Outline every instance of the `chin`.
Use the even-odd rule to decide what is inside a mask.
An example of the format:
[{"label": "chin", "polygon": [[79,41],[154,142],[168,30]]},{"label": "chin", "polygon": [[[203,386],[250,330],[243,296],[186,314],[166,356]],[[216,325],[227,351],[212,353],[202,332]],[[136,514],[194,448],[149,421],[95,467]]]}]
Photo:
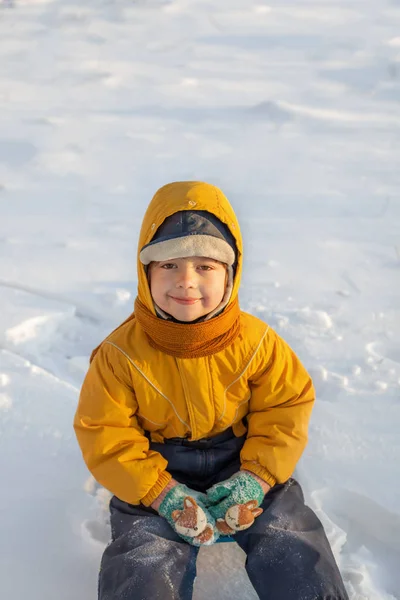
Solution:
[{"label": "chin", "polygon": [[205,315],[202,314],[191,315],[185,314],[174,314],[170,313],[177,320],[189,323]]},{"label": "chin", "polygon": [[201,310],[199,306],[195,307],[182,307],[178,311],[174,305],[173,310],[165,310],[170,314],[176,319],[180,321],[189,323],[198,319],[209,313],[208,308],[206,311],[202,306]]}]

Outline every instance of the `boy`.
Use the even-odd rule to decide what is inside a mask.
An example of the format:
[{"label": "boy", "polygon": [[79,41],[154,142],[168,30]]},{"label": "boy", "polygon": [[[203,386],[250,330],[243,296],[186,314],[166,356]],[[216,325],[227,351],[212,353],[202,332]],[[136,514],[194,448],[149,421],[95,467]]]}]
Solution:
[{"label": "boy", "polygon": [[104,552],[99,578],[99,600],[191,599],[199,545],[196,516],[191,531],[177,527],[176,520],[191,497],[202,510],[201,516],[213,533],[207,544],[226,539],[217,527],[232,508],[248,504],[264,509],[249,529],[233,532],[234,538],[247,554],[246,569],[259,598],[267,600],[347,600],[347,595],[323,528],[315,514],[304,503],[300,486],[291,476],[306,444],[308,423],[315,395],[310,378],[291,348],[263,322],[239,309],[238,296],[242,265],[242,241],[238,221],[226,197],[214,186],[199,182],[175,182],[157,191],[144,216],[138,247],[138,292],[134,313],[93,352],[73,425],[87,465],[98,482],[115,494],[110,503],[112,540]]}]

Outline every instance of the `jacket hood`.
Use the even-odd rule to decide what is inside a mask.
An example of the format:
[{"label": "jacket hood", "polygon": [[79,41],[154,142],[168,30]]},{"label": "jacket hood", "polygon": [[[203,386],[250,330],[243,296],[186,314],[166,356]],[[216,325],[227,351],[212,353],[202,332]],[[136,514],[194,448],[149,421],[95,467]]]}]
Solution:
[{"label": "jacket hood", "polygon": [[220,189],[208,183],[191,181],[169,183],[158,190],[151,201],[144,216],[139,238],[137,257],[138,283],[138,298],[152,313],[156,314],[148,283],[146,270],[139,257],[141,250],[150,243],[153,237],[166,218],[180,211],[207,211],[216,217],[228,227],[235,240],[237,253],[235,274],[232,293],[230,298],[229,304],[237,297],[241,279],[242,261],[242,239],[239,224],[233,209],[226,197]]}]

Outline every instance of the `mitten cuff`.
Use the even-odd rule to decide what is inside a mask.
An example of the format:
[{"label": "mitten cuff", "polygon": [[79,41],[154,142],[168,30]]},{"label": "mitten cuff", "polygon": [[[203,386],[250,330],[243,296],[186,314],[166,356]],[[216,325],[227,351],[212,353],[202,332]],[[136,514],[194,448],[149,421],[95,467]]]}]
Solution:
[{"label": "mitten cuff", "polygon": [[168,484],[172,478],[172,475],[166,471],[160,473],[159,478],[155,484],[141,501],[142,505],[149,507],[152,503],[160,494]]},{"label": "mitten cuff", "polygon": [[262,479],[272,487],[276,484],[277,481],[275,477],[269,473],[270,472],[258,463],[251,461],[246,461],[241,464],[241,470],[249,471],[260,477]]}]

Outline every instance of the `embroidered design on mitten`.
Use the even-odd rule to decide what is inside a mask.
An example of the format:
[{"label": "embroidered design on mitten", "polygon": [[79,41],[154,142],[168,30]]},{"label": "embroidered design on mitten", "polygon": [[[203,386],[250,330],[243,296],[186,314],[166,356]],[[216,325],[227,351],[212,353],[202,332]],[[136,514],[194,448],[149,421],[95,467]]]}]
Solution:
[{"label": "embroidered design on mitten", "polygon": [[186,496],[183,501],[184,505],[183,510],[174,510],[171,515],[173,520],[175,523],[175,529],[179,535],[193,538],[193,543],[198,544],[207,544],[214,538],[214,530],[212,525],[208,523],[206,515],[201,507],[197,503],[194,498],[190,496]]},{"label": "embroidered design on mitten", "polygon": [[258,502],[255,500],[251,500],[243,504],[236,504],[232,506],[226,511],[225,518],[218,518],[216,521],[216,526],[219,532],[223,535],[229,535],[248,529],[254,522],[255,518],[263,512],[263,509],[258,507]]}]

